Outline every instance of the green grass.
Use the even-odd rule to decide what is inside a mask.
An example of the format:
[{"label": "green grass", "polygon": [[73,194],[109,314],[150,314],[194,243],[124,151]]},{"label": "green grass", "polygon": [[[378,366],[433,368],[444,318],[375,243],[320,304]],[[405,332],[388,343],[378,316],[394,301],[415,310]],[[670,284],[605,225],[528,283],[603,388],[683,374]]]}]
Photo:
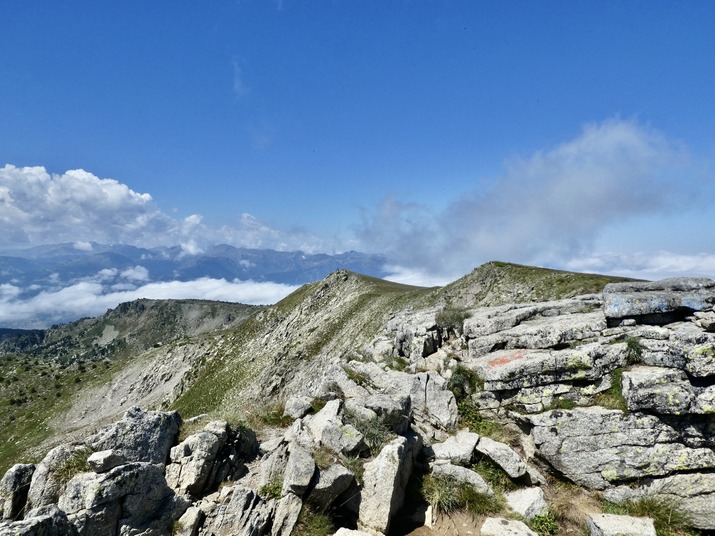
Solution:
[{"label": "green grass", "polygon": [[690,528],[690,521],[677,502],[663,497],[654,497],[633,501],[628,501],[620,504],[604,503],[604,512],[614,514],[641,517],[648,517],[653,518],[657,536],[691,536],[699,533]]},{"label": "green grass", "polygon": [[334,533],[336,530],[331,519],[327,513],[320,512],[307,503],[304,503],[295,526],[291,534],[294,536],[328,536]]},{"label": "green grass", "polygon": [[275,479],[262,486],[258,490],[258,495],[264,499],[268,500],[271,499],[280,499],[282,494],[283,481],[279,479]]},{"label": "green grass", "polygon": [[540,536],[554,536],[558,534],[559,526],[555,515],[553,511],[550,510],[546,513],[541,515],[537,515],[528,522],[529,527]]},{"label": "green grass", "polygon": [[57,480],[59,487],[63,487],[76,475],[90,470],[88,465],[87,460],[91,453],[90,448],[79,448],[72,453],[65,461],[54,470],[54,475]]},{"label": "green grass", "polygon": [[504,502],[500,497],[483,494],[475,490],[471,485],[459,482],[449,477],[426,475],[422,481],[422,494],[424,498],[433,508],[436,512],[446,514],[458,510],[465,510],[476,516],[498,513],[504,509]]},{"label": "green grass", "polygon": [[459,364],[452,370],[452,374],[448,383],[448,389],[451,390],[458,402],[462,401],[472,394],[483,387],[483,381],[475,371],[474,371]]},{"label": "green grass", "polygon": [[611,372],[611,386],[607,391],[597,394],[594,398],[595,404],[609,409],[617,409],[627,413],[627,405],[622,394],[622,376],[625,369],[623,368],[617,368]]},{"label": "green grass", "polygon": [[350,424],[362,434],[366,445],[368,446],[372,455],[377,455],[384,445],[396,437],[391,425],[390,419],[383,415],[371,420],[365,419],[351,411],[345,410],[343,417],[344,424]]},{"label": "green grass", "polygon": [[55,432],[50,423],[69,409],[77,389],[85,389],[106,383],[125,365],[126,359],[91,361],[82,362],[69,365],[25,355],[0,355],[0,423],[5,431],[0,436],[0,474],[4,473],[12,464],[28,461],[34,461],[35,454],[30,451]]},{"label": "green grass", "polygon": [[435,322],[441,327],[462,333],[464,330],[464,321],[471,316],[471,313],[465,309],[448,306],[437,313],[435,317]]},{"label": "green grass", "polygon": [[459,426],[467,426],[470,431],[476,433],[497,439],[505,437],[506,434],[501,424],[483,418],[478,408],[468,398],[458,402]]},{"label": "green grass", "polygon": [[496,491],[503,493],[517,489],[522,486],[517,485],[499,466],[487,457],[482,455],[472,466],[472,469],[483,477],[486,482]]}]

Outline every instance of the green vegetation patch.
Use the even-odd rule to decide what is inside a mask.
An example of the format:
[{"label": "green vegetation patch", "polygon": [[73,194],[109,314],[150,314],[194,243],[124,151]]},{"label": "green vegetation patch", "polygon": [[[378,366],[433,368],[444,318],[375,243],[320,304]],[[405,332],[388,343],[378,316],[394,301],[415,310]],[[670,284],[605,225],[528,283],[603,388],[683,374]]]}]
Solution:
[{"label": "green vegetation patch", "polygon": [[422,482],[422,493],[424,498],[433,508],[438,513],[446,514],[458,510],[465,510],[476,516],[495,514],[504,509],[504,502],[502,498],[479,493],[470,485],[448,477],[432,475],[426,475]]}]

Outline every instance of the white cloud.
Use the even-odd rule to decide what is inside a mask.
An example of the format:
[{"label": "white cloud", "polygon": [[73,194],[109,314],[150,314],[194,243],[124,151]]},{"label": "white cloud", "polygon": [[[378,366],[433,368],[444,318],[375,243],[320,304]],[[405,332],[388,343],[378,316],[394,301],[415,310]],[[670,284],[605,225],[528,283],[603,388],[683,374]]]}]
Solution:
[{"label": "white cloud", "polygon": [[73,244],[74,248],[80,251],[86,251],[88,252],[93,250],[93,246],[90,242],[78,241]]},{"label": "white cloud", "polygon": [[239,247],[284,250],[304,250],[310,252],[330,250],[325,241],[303,230],[284,231],[275,229],[247,213],[242,214],[234,224],[215,227],[205,224],[201,215],[192,214],[182,219],[173,218],[160,210],[148,193],[140,194],[113,179],[102,179],[82,170],[67,171],[63,174],[50,174],[42,167],[19,168],[8,164],[0,170],[0,248],[19,246],[70,242],[78,250],[89,251],[93,249],[92,243],[122,243],[145,247],[179,245],[187,255],[199,254],[212,244],[225,243]]},{"label": "white cloud", "polygon": [[108,243],[115,242],[133,243],[139,235],[146,238],[153,236],[157,238],[173,230],[175,222],[156,207],[149,194],[141,194],[112,179],[101,179],[83,170],[73,170],[60,174],[50,174],[42,167],[30,167],[20,168],[10,165],[0,168],[0,246],[29,243],[34,244],[46,243],[73,242],[78,249],[87,249],[91,241]]},{"label": "white cloud", "polygon": [[641,279],[655,280],[673,277],[702,277],[715,278],[715,253],[684,254],[667,251],[655,252],[611,253],[592,254],[588,256],[571,259],[565,263],[565,267],[571,270],[582,272],[590,272],[611,274]]},{"label": "white cloud", "polygon": [[679,213],[698,203],[713,202],[700,179],[690,170],[694,168],[686,151],[656,131],[635,122],[613,119],[601,123],[586,125],[576,138],[545,151],[538,152],[527,158],[513,158],[506,163],[503,176],[464,194],[443,211],[435,214],[426,207],[404,204],[388,199],[375,211],[366,216],[358,232],[365,249],[385,252],[393,262],[405,267],[427,269],[430,273],[445,274],[465,273],[473,267],[490,260],[502,260],[547,265],[562,265],[572,258],[583,258],[593,251],[595,242],[610,226],[627,222],[641,233],[649,230],[637,228],[639,217]]},{"label": "white cloud", "polygon": [[0,286],[0,324],[16,325],[42,317],[46,323],[53,323],[85,316],[98,316],[121,303],[141,298],[158,299],[198,299],[215,300],[253,304],[273,304],[295,290],[296,286],[273,283],[205,278],[200,278],[192,281],[181,281],[148,283],[137,288],[121,283],[109,287],[95,281],[82,281],[57,290],[43,291],[33,297],[21,299],[22,289],[5,284]]},{"label": "white cloud", "polygon": [[140,266],[134,266],[136,267],[126,269],[120,273],[121,277],[133,281],[149,281],[149,274],[148,270],[144,267]]}]

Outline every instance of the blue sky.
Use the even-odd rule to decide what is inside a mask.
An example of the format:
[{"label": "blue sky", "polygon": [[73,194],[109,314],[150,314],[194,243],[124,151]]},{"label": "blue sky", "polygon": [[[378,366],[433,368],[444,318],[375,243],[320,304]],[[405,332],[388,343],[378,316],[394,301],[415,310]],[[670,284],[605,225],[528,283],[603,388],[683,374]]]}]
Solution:
[{"label": "blue sky", "polygon": [[712,170],[715,153],[715,2],[612,1],[514,2],[450,1],[233,1],[73,2],[0,0],[0,167],[0,246],[59,241],[122,241],[139,244],[182,243],[189,254],[214,241],[257,247],[333,252],[352,249],[387,253],[399,279],[431,283],[460,275],[483,262],[496,259],[580,270],[658,277],[684,273],[715,277],[715,177]]}]

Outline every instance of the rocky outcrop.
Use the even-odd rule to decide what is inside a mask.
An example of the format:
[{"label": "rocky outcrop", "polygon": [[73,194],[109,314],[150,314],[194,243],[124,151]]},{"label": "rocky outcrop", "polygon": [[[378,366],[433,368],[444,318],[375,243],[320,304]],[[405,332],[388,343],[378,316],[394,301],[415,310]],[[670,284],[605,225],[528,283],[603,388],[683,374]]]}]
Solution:
[{"label": "rocky outcrop", "polygon": [[110,449],[121,455],[128,461],[140,461],[164,465],[167,461],[170,449],[174,445],[179,432],[180,418],[178,413],[147,412],[135,407],[126,412],[122,420],[107,426],[86,440],[86,444],[94,451],[100,451]]},{"label": "rocky outcrop", "polygon": [[[355,526],[371,534],[390,534],[398,526],[434,518],[406,499],[407,481],[449,484],[450,491],[469,489],[506,508],[482,524],[481,534],[534,534],[525,524],[506,518],[516,512],[527,521],[546,514],[553,479],[565,479],[617,503],[654,497],[676,502],[695,528],[715,531],[715,437],[715,336],[708,284],[693,282],[610,289],[610,297],[591,295],[549,302],[505,305],[463,311],[464,326],[440,325],[439,306],[396,313],[372,344],[349,355],[305,361],[308,372],[296,369],[301,360],[275,361],[276,372],[266,373],[256,382],[286,396],[284,415],[293,421],[285,427],[266,429],[260,446],[251,432],[217,420],[179,439],[179,414],[131,409],[120,422],[106,426],[88,438],[56,447],[35,466],[16,466],[0,481],[4,533],[55,530],[57,534],[164,535],[289,534],[314,512],[331,512],[342,535]],[[314,314],[326,303],[339,309],[339,299],[318,297],[286,317]],[[592,515],[589,529],[595,534],[608,534],[613,517]],[[273,337],[292,347],[286,319],[278,319]],[[620,306],[621,317],[609,312],[608,299]],[[635,313],[643,295],[650,312]],[[636,519],[634,531],[651,530]],[[530,487],[503,494],[513,484]],[[659,291],[672,310],[659,306]],[[632,521],[619,517],[616,522],[627,528]]]},{"label": "rocky outcrop", "polygon": [[664,324],[672,322],[696,311],[705,311],[715,306],[715,281],[708,279],[676,278],[653,282],[610,283],[604,289],[604,313],[610,324],[620,323],[624,319],[635,319],[643,322]]}]

